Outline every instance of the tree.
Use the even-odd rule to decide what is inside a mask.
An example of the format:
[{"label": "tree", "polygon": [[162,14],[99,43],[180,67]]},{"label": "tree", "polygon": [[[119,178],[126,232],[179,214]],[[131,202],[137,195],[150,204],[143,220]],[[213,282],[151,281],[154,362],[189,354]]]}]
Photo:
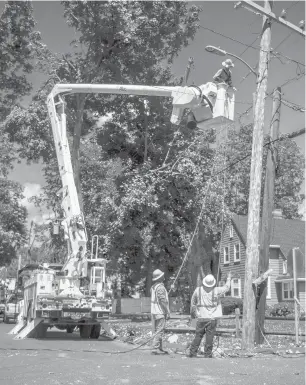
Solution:
[{"label": "tree", "polygon": [[[285,139],[278,144],[277,168],[275,186],[275,207],[282,209],[284,218],[289,219],[300,219],[299,206],[304,202],[304,195],[300,193],[304,178],[303,171],[303,167],[305,160],[301,150],[293,139]],[[241,127],[240,131],[231,130],[229,134],[229,140],[227,144],[227,157],[228,164],[235,163],[237,159],[244,159],[237,163],[227,171],[227,175],[231,174],[232,181],[230,190],[226,197],[226,202],[231,211],[238,214],[247,215],[250,178],[251,149],[252,141],[252,124]],[[263,167],[262,175],[263,181],[262,186],[264,186],[265,170],[268,147],[266,144],[264,148]],[[269,137],[265,136],[265,144],[269,142]],[[263,199],[263,188],[262,190],[262,201]]]},{"label": "tree", "polygon": [[25,224],[27,213],[26,208],[19,202],[23,198],[22,193],[22,187],[17,183],[4,178],[0,178],[0,266],[8,264],[12,259],[16,258],[18,248],[25,242],[26,229]]},{"label": "tree", "polygon": [[0,49],[1,53],[0,60],[0,82],[1,86],[0,103],[0,116],[2,120],[8,115],[13,107],[20,99],[31,91],[31,85],[27,79],[27,75],[33,71],[36,59],[40,49],[42,48],[40,33],[34,30],[35,22],[33,15],[33,8],[31,2],[27,1],[7,1],[4,6],[4,9],[0,17],[0,28],[1,32],[0,39]]},{"label": "tree", "polygon": [[[75,51],[67,55],[48,57],[48,63],[40,64],[50,75],[50,81],[45,89],[50,89],[55,82],[78,83],[113,83],[176,84],[171,75],[170,64],[180,51],[194,36],[197,29],[199,8],[182,2],[163,3],[139,2],[90,2],[86,3],[74,2],[63,2],[66,18],[69,25],[75,29],[79,37],[74,41]],[[68,129],[73,139],[72,148],[72,157],[77,188],[80,193],[80,160],[84,160],[80,152],[81,128],[85,143],[87,133],[94,132],[94,124],[99,118],[107,113],[118,114],[114,122],[122,124],[130,114],[127,106],[134,106],[136,118],[130,125],[128,135],[131,139],[135,136],[135,143],[131,143],[131,151],[134,159],[132,167],[136,167],[143,156],[138,153],[142,151],[144,126],[143,102],[139,98],[117,97],[114,104],[114,97],[97,95],[74,95],[66,97],[68,116]],[[21,143],[30,142],[27,150],[22,149],[20,154],[31,160],[45,154],[48,139],[38,133],[42,132],[39,126],[44,125],[46,119],[38,115],[42,112],[46,116],[43,97],[44,89],[26,112],[18,109],[7,119],[6,127],[12,139]],[[147,143],[147,147],[152,146],[155,159],[167,152],[163,142],[166,136],[168,141],[174,130],[163,118],[164,109],[170,107],[167,99],[162,103],[153,98],[150,101],[152,112],[154,106],[154,114],[151,131],[160,126],[160,137],[153,143]],[[97,190],[92,182],[83,189],[85,197],[88,190],[88,207],[93,207],[89,200]],[[111,156],[103,159],[105,166],[118,165],[119,160]],[[116,189],[124,180],[125,176],[116,179]],[[53,168],[48,165],[45,170],[51,177]],[[114,217],[114,205],[110,204],[110,215]],[[55,186],[57,177],[55,176],[51,186]],[[120,127],[121,135],[126,128]],[[111,238],[106,233],[105,241]],[[46,144],[39,143],[38,137]],[[162,133],[170,129],[167,134]],[[137,145],[141,146],[137,152]],[[85,204],[84,211],[88,211]],[[149,134],[147,129],[146,140]],[[89,165],[83,168],[88,170]]]},{"label": "tree", "polygon": [[33,15],[33,9],[30,2],[8,1],[4,4],[4,9],[0,17],[0,28],[1,32],[0,41],[0,82],[1,86],[0,103],[0,118],[1,122],[0,131],[1,135],[0,146],[0,265],[6,265],[15,258],[17,250],[25,241],[26,230],[25,223],[27,212],[20,202],[22,198],[22,187],[17,183],[7,179],[8,173],[17,157],[16,146],[12,146],[9,142],[11,138],[4,130],[5,125],[4,120],[10,113],[17,102],[31,91],[31,85],[26,76],[31,73],[35,66],[35,60],[40,56],[40,51],[44,49],[39,32],[34,30],[35,22]]}]

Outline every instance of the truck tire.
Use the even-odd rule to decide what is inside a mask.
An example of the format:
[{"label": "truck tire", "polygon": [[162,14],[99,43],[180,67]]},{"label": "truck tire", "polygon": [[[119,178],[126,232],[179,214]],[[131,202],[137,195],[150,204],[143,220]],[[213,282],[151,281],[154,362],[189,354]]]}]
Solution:
[{"label": "truck tire", "polygon": [[9,319],[5,316],[4,315],[3,321],[5,324],[9,324]]},{"label": "truck tire", "polygon": [[71,325],[67,326],[66,330],[68,334],[74,333],[73,332],[75,328],[75,326],[69,326]]},{"label": "truck tire", "polygon": [[89,339],[90,337],[92,327],[91,325],[87,325],[85,324],[80,326],[80,337],[83,339]]},{"label": "truck tire", "polygon": [[91,331],[90,338],[93,339],[99,339],[100,334],[101,330],[101,325],[99,324],[95,324],[97,325],[93,325]]}]

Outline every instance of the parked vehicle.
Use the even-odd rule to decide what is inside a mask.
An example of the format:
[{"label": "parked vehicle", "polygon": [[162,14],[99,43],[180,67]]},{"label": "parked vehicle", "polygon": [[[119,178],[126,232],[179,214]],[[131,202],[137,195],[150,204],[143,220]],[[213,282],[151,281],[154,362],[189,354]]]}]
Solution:
[{"label": "parked vehicle", "polygon": [[0,302],[0,317],[2,320],[2,321],[4,320],[5,308],[5,303]]},{"label": "parked vehicle", "polygon": [[19,303],[22,299],[23,298],[15,294],[12,294],[6,303],[5,305],[3,322],[5,323],[9,323],[12,319],[15,323],[17,320],[17,318],[20,311],[20,307]]}]

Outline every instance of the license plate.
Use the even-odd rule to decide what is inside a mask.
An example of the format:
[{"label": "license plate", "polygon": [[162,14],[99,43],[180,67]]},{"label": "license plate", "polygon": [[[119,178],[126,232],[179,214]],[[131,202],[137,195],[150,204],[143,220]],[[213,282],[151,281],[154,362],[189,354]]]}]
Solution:
[{"label": "license plate", "polygon": [[89,317],[90,315],[90,313],[74,313],[64,312],[63,315],[65,317],[70,317],[72,319],[78,319],[82,317]]}]

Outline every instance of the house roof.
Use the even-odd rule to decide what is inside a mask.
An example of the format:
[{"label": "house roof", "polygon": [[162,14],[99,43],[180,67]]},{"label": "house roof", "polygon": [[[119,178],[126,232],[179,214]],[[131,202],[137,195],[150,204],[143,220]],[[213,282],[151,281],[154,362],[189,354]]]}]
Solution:
[{"label": "house roof", "polygon": [[[288,219],[272,218],[272,224],[271,245],[280,245],[281,250],[283,254],[287,257],[291,249],[295,247],[299,247],[302,253],[305,255],[305,221]],[[248,216],[244,216],[233,214],[232,219],[234,226],[242,241],[246,244],[247,236],[247,228]]]}]

